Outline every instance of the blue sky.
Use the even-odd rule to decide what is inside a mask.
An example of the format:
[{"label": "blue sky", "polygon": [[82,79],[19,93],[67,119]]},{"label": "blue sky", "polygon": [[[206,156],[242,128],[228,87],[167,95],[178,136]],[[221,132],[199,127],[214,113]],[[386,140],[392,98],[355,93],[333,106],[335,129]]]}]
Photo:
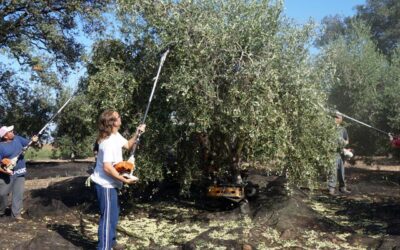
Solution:
[{"label": "blue sky", "polygon": [[355,12],[355,6],[358,5],[365,4],[367,0],[285,0],[285,13],[288,17],[293,18],[296,22],[301,24],[307,22],[311,18],[318,23],[322,20],[323,17],[330,15],[334,15],[338,14],[342,16],[352,16]]}]

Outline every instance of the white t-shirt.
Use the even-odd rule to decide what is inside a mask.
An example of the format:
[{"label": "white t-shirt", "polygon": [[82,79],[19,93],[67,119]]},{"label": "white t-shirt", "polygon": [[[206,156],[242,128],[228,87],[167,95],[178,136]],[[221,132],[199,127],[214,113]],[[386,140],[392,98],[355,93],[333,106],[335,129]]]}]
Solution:
[{"label": "white t-shirt", "polygon": [[122,149],[124,145],[128,142],[121,134],[117,132],[117,133],[111,135],[100,143],[97,157],[96,166],[92,175],[91,176],[92,181],[105,188],[122,188],[122,182],[108,175],[104,170],[103,165],[106,161],[113,165],[119,162],[123,161]]}]

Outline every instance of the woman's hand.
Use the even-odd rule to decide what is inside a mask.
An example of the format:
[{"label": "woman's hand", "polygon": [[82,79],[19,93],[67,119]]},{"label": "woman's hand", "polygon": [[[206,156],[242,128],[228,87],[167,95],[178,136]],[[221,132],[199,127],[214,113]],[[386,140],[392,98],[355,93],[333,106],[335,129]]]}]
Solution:
[{"label": "woman's hand", "polygon": [[146,125],[145,124],[141,124],[137,127],[136,132],[137,134],[141,134],[145,132]]}]

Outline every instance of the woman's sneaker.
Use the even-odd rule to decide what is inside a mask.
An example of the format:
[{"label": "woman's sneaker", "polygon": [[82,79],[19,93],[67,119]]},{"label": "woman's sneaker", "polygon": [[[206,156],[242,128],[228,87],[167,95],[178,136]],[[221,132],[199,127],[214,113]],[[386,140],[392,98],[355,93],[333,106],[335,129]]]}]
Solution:
[{"label": "woman's sneaker", "polygon": [[339,189],[341,193],[348,194],[349,194],[352,192],[350,191],[345,187]]},{"label": "woman's sneaker", "polygon": [[21,221],[26,220],[20,215],[16,215],[18,216],[13,216],[13,218],[17,221]]}]

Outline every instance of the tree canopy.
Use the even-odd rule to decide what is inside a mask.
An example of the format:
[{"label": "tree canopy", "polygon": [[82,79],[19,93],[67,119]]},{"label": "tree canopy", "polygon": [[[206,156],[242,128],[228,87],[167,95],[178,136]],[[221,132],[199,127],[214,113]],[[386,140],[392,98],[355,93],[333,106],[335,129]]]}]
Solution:
[{"label": "tree canopy", "polygon": [[360,19],[366,22],[371,28],[371,33],[373,37],[376,42],[379,49],[385,54],[389,54],[395,49],[399,46],[400,38],[400,2],[395,0],[367,0],[366,5],[357,6],[357,13],[354,18]]},{"label": "tree canopy", "polygon": [[[138,156],[138,170],[142,180],[160,179],[169,174],[184,186],[203,176],[216,175],[234,179],[242,169],[258,167],[265,170],[272,169],[288,176],[291,182],[310,184],[330,166],[334,150],[333,121],[321,108],[326,102],[326,97],[319,83],[326,69],[313,67],[308,52],[313,26],[297,27],[285,20],[282,15],[283,4],[279,1],[138,1],[134,3],[127,1],[118,1],[119,16],[122,23],[122,40],[101,40],[95,47],[92,60],[88,65],[88,77],[83,83],[86,99],[90,103],[93,116],[97,117],[104,108],[113,107],[120,111],[124,125],[123,131],[133,131],[143,114],[159,62],[160,54],[167,48],[171,49],[161,74],[160,81],[147,121],[148,129],[142,140]],[[165,170],[165,159],[168,152],[174,155],[177,164]]]},{"label": "tree canopy", "polygon": [[325,17],[322,22],[324,29],[316,44],[322,46],[339,37],[347,34],[351,34],[351,30],[353,29],[352,24],[357,20],[363,21],[365,23],[371,28],[370,35],[380,51],[389,56],[399,45],[400,37],[400,2],[396,0],[367,0],[365,4],[356,6],[357,13],[353,16],[349,17],[342,17],[337,15]]},{"label": "tree canopy", "polygon": [[48,93],[55,94],[63,89],[62,77],[82,59],[83,47],[77,40],[81,25],[87,33],[100,30],[102,26],[100,17],[109,1],[88,1],[84,0],[62,1],[32,1],[20,0],[14,1],[6,0],[1,2],[0,7],[0,50],[3,58],[11,63],[6,64],[4,59],[0,64],[0,85],[2,86],[0,103],[2,107],[0,117],[0,124],[11,123],[20,124],[19,132],[23,133],[28,132],[32,133],[33,126],[26,126],[22,124],[31,124],[30,117],[36,117],[36,121],[46,120],[51,113],[51,109],[56,103],[51,101],[57,96]]}]

